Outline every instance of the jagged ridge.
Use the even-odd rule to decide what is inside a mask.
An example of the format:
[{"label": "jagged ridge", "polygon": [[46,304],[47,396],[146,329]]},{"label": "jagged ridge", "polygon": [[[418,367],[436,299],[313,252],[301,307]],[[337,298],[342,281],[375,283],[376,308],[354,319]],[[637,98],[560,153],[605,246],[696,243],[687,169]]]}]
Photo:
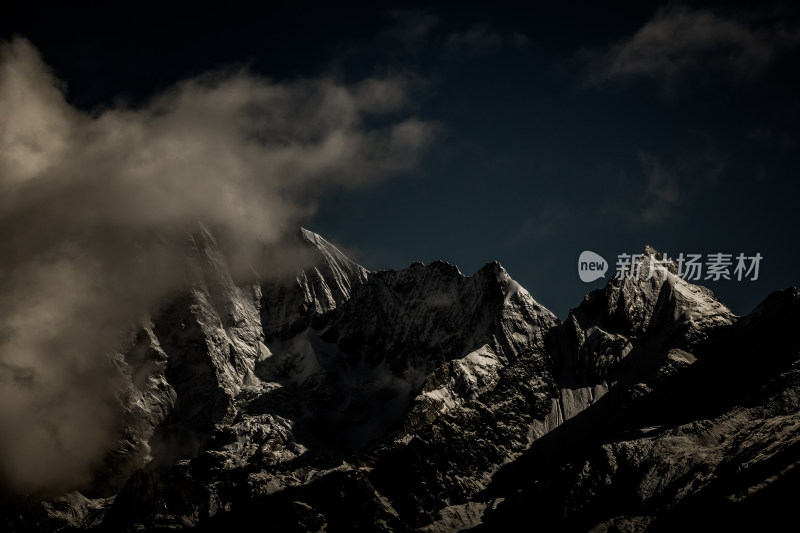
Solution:
[{"label": "jagged ridge", "polygon": [[[204,229],[189,239],[192,290],[155,313],[114,360],[131,385],[120,394],[121,429],[118,448],[111,452],[92,485],[61,499],[14,500],[4,507],[10,529],[73,527],[124,530],[140,527],[234,527],[268,512],[276,528],[456,531],[473,526],[512,529],[534,509],[541,526],[589,528],[681,522],[704,504],[720,512],[757,505],[758,493],[786,494],[798,446],[798,341],[789,333],[800,317],[800,290],[777,292],[745,318],[738,319],[705,288],[691,285],[669,271],[609,282],[604,289],[591,292],[562,324],[494,262],[468,277],[446,262],[414,263],[405,269],[369,273],[317,234],[302,229],[291,236],[303,266],[294,275],[236,286],[213,236]],[[650,257],[662,259],[656,251],[646,247],[639,270],[648,273]]]}]

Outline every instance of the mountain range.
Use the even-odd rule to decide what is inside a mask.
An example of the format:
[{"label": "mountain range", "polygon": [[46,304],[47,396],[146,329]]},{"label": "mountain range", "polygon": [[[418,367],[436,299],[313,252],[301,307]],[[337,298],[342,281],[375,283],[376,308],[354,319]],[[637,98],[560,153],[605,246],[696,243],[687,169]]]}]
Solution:
[{"label": "mountain range", "polygon": [[[118,436],[88,483],[63,494],[5,494],[0,505],[0,522],[7,531],[125,531],[170,529],[227,530],[258,524],[265,531],[528,531],[532,530],[623,531],[764,527],[791,520],[800,478],[800,336],[800,290],[794,287],[774,292],[745,317],[736,316],[706,288],[683,281],[673,265],[652,275],[611,278],[603,289],[590,291],[562,323],[494,261],[467,277],[449,262],[418,263],[399,270],[367,271],[319,235],[302,229],[286,238],[303,252],[303,266],[289,275],[255,277],[246,284],[234,279],[221,246],[205,228],[188,239],[191,289],[149,314],[111,360],[125,381],[118,394]],[[642,273],[662,255],[648,246],[639,260]]]}]

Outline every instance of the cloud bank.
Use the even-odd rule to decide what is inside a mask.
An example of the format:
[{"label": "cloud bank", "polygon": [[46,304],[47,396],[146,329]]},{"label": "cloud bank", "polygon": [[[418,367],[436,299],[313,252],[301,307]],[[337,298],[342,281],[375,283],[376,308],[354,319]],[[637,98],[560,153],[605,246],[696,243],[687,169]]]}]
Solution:
[{"label": "cloud bank", "polygon": [[721,15],[708,10],[695,10],[685,7],[672,5],[659,8],[654,17],[629,38],[619,42],[605,50],[584,51],[582,56],[589,61],[586,80],[588,85],[599,85],[636,79],[652,79],[659,83],[664,96],[672,96],[679,86],[692,78],[705,75],[711,77],[723,72],[740,79],[750,79],[758,75],[783,49],[798,44],[800,34],[789,30],[776,21],[756,26],[733,17]]},{"label": "cloud bank", "polygon": [[716,151],[713,143],[709,143],[703,150],[683,154],[679,157],[667,158],[666,164],[660,155],[641,152],[637,155],[643,174],[646,179],[646,188],[636,203],[636,207],[633,211],[630,220],[633,224],[662,225],[670,223],[681,211],[690,210],[699,193],[717,185],[721,177],[725,175],[727,156]]},{"label": "cloud bank", "polygon": [[30,42],[17,38],[0,45],[0,344],[0,484],[14,491],[64,490],[79,485],[113,442],[115,373],[107,358],[141,315],[186,286],[181,245],[199,222],[237,236],[235,254],[243,261],[255,257],[256,250],[277,240],[284,225],[294,225],[309,215],[327,188],[359,186],[412,167],[435,134],[435,124],[404,115],[409,96],[403,78],[373,78],[349,86],[326,77],[279,84],[245,71],[218,71],[181,82],[137,108],[115,107],[88,112],[70,106],[62,88]]}]

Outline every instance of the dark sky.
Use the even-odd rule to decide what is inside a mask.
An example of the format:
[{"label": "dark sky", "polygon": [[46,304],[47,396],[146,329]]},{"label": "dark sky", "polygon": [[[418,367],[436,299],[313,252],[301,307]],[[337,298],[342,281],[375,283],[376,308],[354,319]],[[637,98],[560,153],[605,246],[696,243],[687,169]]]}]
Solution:
[{"label": "dark sky", "polygon": [[563,319],[587,291],[605,282],[582,283],[577,276],[577,258],[582,250],[593,250],[614,264],[619,253],[638,253],[648,244],[667,254],[717,252],[763,256],[758,281],[705,282],[736,314],[745,314],[771,291],[800,283],[798,228],[800,81],[800,12],[790,3],[671,3],[624,2],[517,9],[461,4],[457,7],[372,2],[369,7],[343,8],[339,3],[262,6],[253,10],[229,1],[207,10],[192,6],[145,9],[140,2],[129,8],[10,6],[0,8],[0,38],[26,37],[66,86],[66,97],[71,105],[90,111],[118,105],[136,106],[180,80],[215,69],[244,67],[277,81],[328,75],[349,83],[372,76],[400,76],[412,82],[411,114],[439,125],[438,133],[414,169],[367,186],[326,189],[306,226],[338,244],[369,269],[401,268],[413,261],[448,260],[467,274],[496,259],[543,304]]}]

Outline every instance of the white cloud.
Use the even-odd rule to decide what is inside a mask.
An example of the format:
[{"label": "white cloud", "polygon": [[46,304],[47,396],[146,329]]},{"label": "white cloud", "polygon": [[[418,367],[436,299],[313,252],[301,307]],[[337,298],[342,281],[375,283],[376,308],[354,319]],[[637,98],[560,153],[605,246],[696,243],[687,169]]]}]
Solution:
[{"label": "white cloud", "polygon": [[587,83],[593,85],[642,78],[656,79],[665,95],[671,96],[679,85],[688,78],[710,72],[726,71],[744,80],[758,74],[782,48],[796,44],[799,34],[784,29],[778,24],[756,28],[734,18],[722,16],[708,10],[694,10],[684,7],[660,7],[654,18],[630,37],[604,50],[584,51],[583,55],[590,62],[587,74]]},{"label": "white cloud", "polygon": [[119,337],[141,314],[183,286],[181,245],[199,221],[237,237],[236,257],[250,261],[261,244],[276,240],[283,225],[293,225],[309,213],[328,186],[358,186],[412,167],[433,138],[436,125],[413,117],[380,121],[387,126],[376,129],[365,126],[369,114],[403,111],[408,102],[407,85],[402,78],[370,79],[349,86],[326,77],[279,84],[246,72],[216,72],[183,81],[138,108],[113,108],[87,113],[69,106],[58,82],[28,41],[17,39],[0,45],[0,206],[0,427],[0,475],[20,491],[75,485],[107,448],[114,420],[109,406],[115,387],[103,358],[118,347]]}]

